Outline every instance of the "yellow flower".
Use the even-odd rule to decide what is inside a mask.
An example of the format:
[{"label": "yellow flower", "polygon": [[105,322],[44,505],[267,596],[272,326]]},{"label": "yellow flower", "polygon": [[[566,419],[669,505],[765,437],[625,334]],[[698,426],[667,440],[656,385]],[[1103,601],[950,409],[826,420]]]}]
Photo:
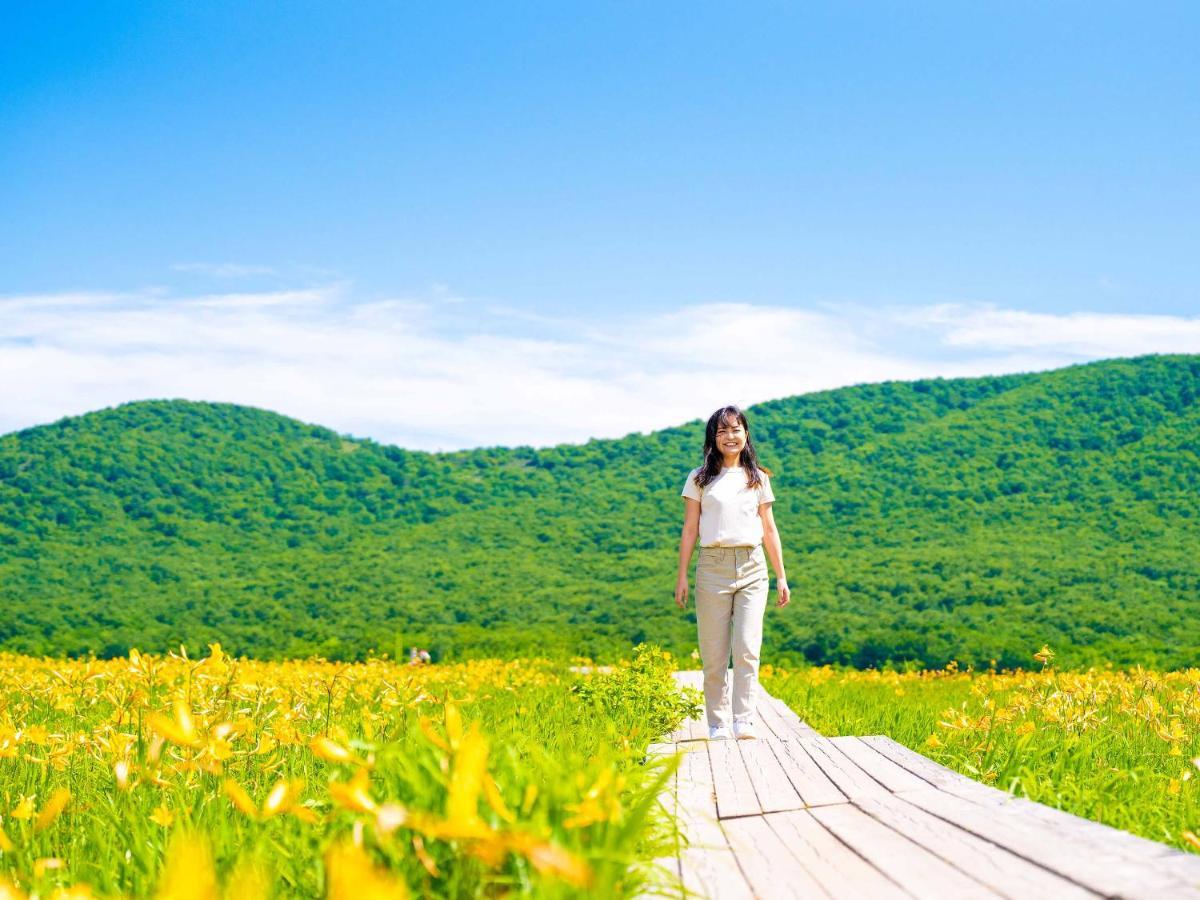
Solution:
[{"label": "yellow flower", "polygon": [[515,817],[505,804],[499,788],[494,779],[490,774],[485,773],[483,784],[485,796],[488,803],[500,818],[507,822],[511,823],[515,821]]},{"label": "yellow flower", "polygon": [[524,832],[511,832],[506,837],[506,842],[511,849],[526,857],[540,873],[557,877],[577,887],[587,887],[593,879],[593,872],[585,860],[555,844]]},{"label": "yellow flower", "polygon": [[23,796],[17,805],[10,811],[10,815],[15,819],[22,819],[27,820],[33,817],[35,810],[33,794],[29,796]]},{"label": "yellow flower", "polygon": [[404,900],[409,894],[406,883],[397,876],[376,865],[361,847],[347,841],[342,841],[331,846],[325,853],[326,883],[326,900]]},{"label": "yellow flower", "polygon": [[180,698],[175,701],[174,708],[175,718],[171,719],[159,712],[152,712],[147,719],[149,727],[164,738],[180,746],[195,748],[199,746],[201,742],[191,713],[184,701]]},{"label": "yellow flower", "polygon": [[158,805],[149,817],[151,821],[164,828],[170,828],[174,821],[175,817],[165,803]]},{"label": "yellow flower", "polygon": [[[89,885],[85,883],[80,883],[67,887],[57,887],[50,896],[50,900],[94,900],[95,896],[92,891]],[[0,892],[0,898],[4,897]]]},{"label": "yellow flower", "polygon": [[937,748],[943,746],[943,742],[938,737],[935,733],[929,735],[925,742],[925,746],[932,748]]},{"label": "yellow flower", "polygon": [[65,868],[66,863],[62,858],[55,857],[36,858],[33,869],[35,878],[41,878],[48,870],[59,870]]},{"label": "yellow flower", "polygon": [[177,833],[169,848],[155,896],[156,900],[219,900],[217,880],[211,852],[206,841],[198,835],[186,833]]},{"label": "yellow flower", "polygon": [[[473,723],[467,735],[461,735],[461,723],[456,730],[458,739],[451,738],[451,746],[456,746],[452,766],[446,809],[447,825],[465,836],[488,831],[478,814],[478,800],[483,787],[488,751],[487,741],[480,733],[476,723]],[[448,715],[447,728],[453,734]]]},{"label": "yellow flower", "polygon": [[242,858],[237,862],[225,881],[223,893],[224,900],[267,900],[274,894],[268,873],[263,866],[251,858]]},{"label": "yellow flower", "polygon": [[355,764],[360,766],[362,763],[351,751],[324,735],[313,738],[309,745],[313,753],[320,758],[330,762]]},{"label": "yellow flower", "polygon": [[37,817],[34,826],[35,832],[40,832],[49,826],[58,816],[66,806],[70,798],[70,791],[65,788],[56,789],[51,797]]},{"label": "yellow flower", "polygon": [[245,789],[239,783],[232,779],[227,779],[223,782],[222,790],[236,808],[241,812],[251,818],[257,819],[259,815],[257,806]]},{"label": "yellow flower", "polygon": [[368,789],[369,785],[369,774],[366,769],[358,769],[347,784],[336,780],[330,782],[329,787],[330,794],[335,803],[349,810],[370,814],[377,812],[378,806],[370,796]]},{"label": "yellow flower", "polygon": [[[408,821],[408,812],[402,805],[393,803],[386,803],[378,806],[376,813],[376,828],[382,834],[389,834],[404,824]],[[415,840],[420,836],[414,835]],[[436,875],[436,871],[430,873]]]},{"label": "yellow flower", "polygon": [[267,818],[282,813],[294,811],[297,806],[300,794],[303,790],[305,783],[301,780],[291,780],[281,779],[275,784],[264,803],[262,809],[262,817]]}]

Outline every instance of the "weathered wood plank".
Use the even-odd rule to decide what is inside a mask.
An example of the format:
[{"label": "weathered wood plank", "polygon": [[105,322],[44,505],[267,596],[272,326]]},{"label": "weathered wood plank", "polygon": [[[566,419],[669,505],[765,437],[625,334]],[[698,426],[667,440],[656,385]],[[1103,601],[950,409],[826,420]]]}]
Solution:
[{"label": "weathered wood plank", "polygon": [[809,725],[783,701],[770,695],[768,702],[776,711],[782,720],[789,728],[800,736],[817,736],[819,733]]},{"label": "weathered wood plank", "polygon": [[[877,820],[1003,895],[1015,898],[1040,897],[1053,897],[1057,900],[1083,900],[1100,896],[986,840],[929,813],[899,796],[862,798],[852,802]],[[965,805],[972,801],[960,800]]]},{"label": "weathered wood plank", "polygon": [[748,881],[756,895],[761,898],[794,898],[801,900],[830,896],[803,866],[779,836],[760,815],[723,820],[721,825]]},{"label": "weathered wood plank", "polygon": [[906,890],[918,897],[989,898],[1000,896],[997,892],[946,862],[854,806],[845,804],[814,809],[809,812],[836,836]]},{"label": "weathered wood plank", "polygon": [[718,816],[722,819],[734,816],[757,815],[763,812],[748,770],[735,741],[707,741],[713,778]]},{"label": "weathered wood plank", "polygon": [[1119,856],[1128,860],[1152,866],[1190,884],[1200,883],[1200,857],[1154,841],[1017,796],[978,782],[939,764],[885,736],[867,736],[861,740],[947,793],[986,807],[1017,810],[1029,826],[1039,824],[1070,835],[1075,844],[1090,849],[1081,851],[1086,855],[1091,852]]},{"label": "weathered wood plank", "polygon": [[797,741],[809,754],[841,792],[851,799],[864,796],[879,796],[888,794],[888,789],[871,777],[844,754],[827,738],[819,736],[802,738]]},{"label": "weathered wood plank", "polygon": [[805,804],[791,783],[767,740],[738,740],[736,742],[757,797],[762,812],[770,812],[804,808]]},{"label": "weathered wood plank", "polygon": [[752,897],[753,893],[718,822],[713,776],[706,743],[683,745],[679,771],[678,806],[681,830],[686,844],[679,855],[682,882],[687,890],[706,897],[735,898]]},{"label": "weathered wood plank", "polygon": [[685,740],[699,741],[708,739],[708,727],[706,723],[706,719],[700,718],[687,721],[688,731]]},{"label": "weathered wood plank", "polygon": [[[1200,857],[1024,799],[968,778],[884,736],[823,738],[782,702],[760,688],[756,709],[761,739],[747,742],[708,742],[705,718],[688,721],[647,751],[649,756],[681,751],[680,769],[659,798],[660,807],[678,817],[682,845],[678,856],[655,860],[663,877],[647,887],[682,883],[685,889],[707,897],[795,896],[849,898],[907,896],[902,887],[919,897],[944,895],[1084,898],[1097,895],[1136,898],[1200,898]],[[702,688],[701,671],[675,672],[679,685]],[[791,808],[801,804],[815,808],[806,811]]]},{"label": "weathered wood plank", "polygon": [[775,699],[764,693],[760,695],[756,708],[756,712],[758,723],[767,736],[779,740],[790,740],[799,735],[784,719],[771,701]]},{"label": "weathered wood plank", "polygon": [[1168,862],[1181,862],[1194,877],[1200,879],[1200,856],[1180,851],[1168,845],[1141,837],[1132,833],[1025,798],[1004,794],[1005,800],[988,799],[988,803],[1006,807],[1012,815],[1025,816],[1069,834],[1080,841],[1130,859],[1160,866]]},{"label": "weathered wood plank", "polygon": [[799,740],[770,742],[784,772],[804,803],[808,807],[846,802],[846,797],[813,759]]},{"label": "weathered wood plank", "polygon": [[[638,897],[663,896],[664,890],[668,896],[677,896],[682,886],[680,848],[677,843],[668,853],[654,858],[651,862],[652,871],[648,878],[648,883]],[[665,815],[674,823],[678,823],[678,769],[672,774],[657,798],[657,803]],[[651,744],[647,751],[647,756],[667,756],[675,753],[675,745],[665,744]]]},{"label": "weathered wood plank", "polygon": [[973,780],[942,765],[885,736],[862,736],[860,740],[881,754],[937,788],[969,798],[992,799],[1000,800],[1011,796],[1005,792]]},{"label": "weathered wood plank", "polygon": [[829,741],[861,769],[892,792],[927,788],[930,784],[881,754],[873,747],[852,736],[832,737]]},{"label": "weathered wood plank", "polygon": [[963,803],[964,798],[931,788],[897,795],[926,811],[982,838],[1002,846],[1011,852],[1099,893],[1129,898],[1200,897],[1200,892],[1189,891],[1185,882],[1169,872],[1143,862],[1137,863],[1079,840],[1077,836],[1061,831],[1027,815],[1011,815],[1008,807],[998,804]]},{"label": "weathered wood plank", "polygon": [[821,886],[828,895],[836,900],[897,900],[910,896],[885,875],[832,834],[814,818],[811,811],[791,811],[765,815],[763,819],[779,837],[801,864]]}]

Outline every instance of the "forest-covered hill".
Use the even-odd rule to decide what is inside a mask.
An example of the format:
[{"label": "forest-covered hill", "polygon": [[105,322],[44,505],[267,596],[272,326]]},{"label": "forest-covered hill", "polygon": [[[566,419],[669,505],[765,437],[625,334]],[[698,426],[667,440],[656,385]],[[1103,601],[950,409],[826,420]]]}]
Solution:
[{"label": "forest-covered hill", "polygon": [[[687,654],[695,644],[694,619],[672,603],[684,476],[699,460],[703,422],[628,437],[538,450],[522,447],[429,454],[353,439],[262,410],[226,404],[150,400],[0,436],[0,647],[27,652],[111,654],[220,640],[227,651],[267,657],[316,653],[340,659],[422,643],[441,656],[580,652],[602,658],[648,639]],[[762,403],[748,410],[753,438],[773,478],[793,602],[785,611],[768,606],[764,660],[790,656],[870,666],[888,660],[1028,667],[1032,651],[1048,642],[1064,663],[1200,665],[1200,356],[1161,356],[1109,361],[1036,374],[857,386]]]}]

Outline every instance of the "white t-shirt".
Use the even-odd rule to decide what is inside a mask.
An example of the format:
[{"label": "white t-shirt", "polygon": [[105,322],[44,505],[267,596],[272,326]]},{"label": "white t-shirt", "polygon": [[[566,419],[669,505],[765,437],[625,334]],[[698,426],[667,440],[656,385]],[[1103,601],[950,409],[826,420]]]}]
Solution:
[{"label": "white t-shirt", "polygon": [[716,478],[701,490],[695,483],[694,477],[701,469],[693,469],[689,474],[681,495],[701,502],[700,531],[700,546],[707,547],[754,546],[761,543],[763,535],[762,521],[759,515],[759,505],[775,501],[768,474],[760,471],[762,483],[758,488],[747,488],[745,470],[739,466],[722,468]]}]

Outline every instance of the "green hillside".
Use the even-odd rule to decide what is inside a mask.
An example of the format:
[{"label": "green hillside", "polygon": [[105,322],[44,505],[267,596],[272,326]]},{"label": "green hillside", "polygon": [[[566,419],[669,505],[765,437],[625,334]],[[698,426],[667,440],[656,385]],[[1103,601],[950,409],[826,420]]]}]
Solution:
[{"label": "green hillside", "polygon": [[[155,401],[134,403],[0,436],[0,647],[29,653],[111,653],[220,640],[227,651],[268,657],[314,653],[341,659],[423,643],[440,656],[579,652],[602,658],[648,639],[687,654],[695,644],[694,618],[672,604],[683,478],[699,461],[702,421],[643,435],[535,450],[522,446],[431,455],[349,438],[269,412],[226,404]],[[1063,661],[1200,665],[1200,404],[1200,356],[1162,356],[1104,362],[1037,374],[860,386],[772,401],[747,410],[761,458],[772,471],[794,602],[784,611],[768,607],[765,662],[789,656],[866,665],[905,660],[1028,666],[1032,650],[1048,642]]]}]

